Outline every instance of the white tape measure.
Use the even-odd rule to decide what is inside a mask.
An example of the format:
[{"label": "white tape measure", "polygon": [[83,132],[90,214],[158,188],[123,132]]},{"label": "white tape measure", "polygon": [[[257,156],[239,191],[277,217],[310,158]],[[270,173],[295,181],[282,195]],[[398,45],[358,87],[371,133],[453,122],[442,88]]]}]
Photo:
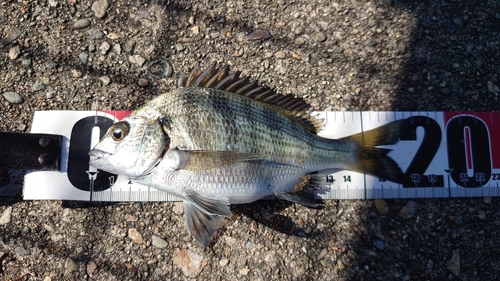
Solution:
[{"label": "white tape measure", "polygon": [[[319,192],[323,199],[424,198],[495,196],[500,196],[500,112],[317,112],[318,117],[325,120],[325,129],[318,134],[328,138],[339,138],[369,130],[397,120],[406,120],[399,143],[384,147],[391,149],[389,156],[395,160],[405,172],[408,183],[404,185],[391,182],[373,176],[346,170],[327,170],[317,172],[324,175],[323,189]],[[88,165],[89,159],[88,152],[95,143],[104,135],[111,124],[125,117],[130,111],[36,111],[31,133],[51,133],[65,136],[63,147],[61,165],[62,169],[58,172],[31,172],[25,176],[24,199],[40,200],[44,199],[57,200],[109,201],[177,201],[178,199],[164,192],[129,181],[125,177],[94,169]]]}]

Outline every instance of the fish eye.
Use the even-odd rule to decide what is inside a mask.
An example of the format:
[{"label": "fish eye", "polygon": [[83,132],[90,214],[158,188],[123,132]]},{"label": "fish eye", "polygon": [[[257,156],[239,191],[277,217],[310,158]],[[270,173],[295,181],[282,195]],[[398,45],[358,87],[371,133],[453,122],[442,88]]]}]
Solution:
[{"label": "fish eye", "polygon": [[111,127],[110,132],[112,139],[116,141],[121,141],[128,135],[129,129],[129,124],[125,122],[118,122]]}]

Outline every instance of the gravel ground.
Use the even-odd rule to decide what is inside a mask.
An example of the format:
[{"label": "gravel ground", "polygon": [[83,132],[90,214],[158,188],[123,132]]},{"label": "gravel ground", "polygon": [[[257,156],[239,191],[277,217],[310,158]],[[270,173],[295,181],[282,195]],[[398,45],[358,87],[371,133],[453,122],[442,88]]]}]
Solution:
[{"label": "gravel ground", "polygon": [[[68,0],[18,1],[8,0],[0,2],[0,131],[29,132],[34,110],[134,109],[149,99],[174,87],[177,74],[198,65],[206,66],[214,61],[223,62],[282,93],[292,93],[309,101],[314,108],[326,110],[394,110],[499,111],[500,61],[500,1],[494,0],[392,1],[388,0],[351,1],[206,1],[106,1]],[[383,216],[369,200],[328,201],[324,210],[314,210],[280,201],[264,201],[232,207],[233,215],[208,249],[202,249],[188,236],[179,203],[121,203],[109,204],[51,201],[23,201],[19,195],[0,198],[0,280],[171,280],[195,278],[206,280],[500,280],[500,202],[497,198],[388,200],[389,212]],[[174,72],[171,76],[159,77],[155,61],[160,59],[170,62]],[[0,171],[0,190],[20,186],[22,182],[10,182],[9,171]]]}]

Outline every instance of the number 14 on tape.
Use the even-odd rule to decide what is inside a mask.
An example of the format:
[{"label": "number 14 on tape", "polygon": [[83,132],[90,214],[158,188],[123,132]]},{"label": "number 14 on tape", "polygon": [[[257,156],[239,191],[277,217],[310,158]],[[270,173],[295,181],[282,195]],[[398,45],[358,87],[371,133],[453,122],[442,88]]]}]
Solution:
[{"label": "number 14 on tape", "polygon": [[383,147],[392,150],[389,154],[400,166],[405,173],[407,184],[398,184],[389,182],[384,179],[345,170],[330,170],[319,172],[325,175],[325,186],[330,186],[323,196],[326,199],[398,198],[500,196],[500,112],[330,112],[320,112],[319,117],[325,119],[325,130],[319,132],[321,136],[332,138],[344,137],[357,132],[370,130],[396,120],[404,120],[399,143]]}]

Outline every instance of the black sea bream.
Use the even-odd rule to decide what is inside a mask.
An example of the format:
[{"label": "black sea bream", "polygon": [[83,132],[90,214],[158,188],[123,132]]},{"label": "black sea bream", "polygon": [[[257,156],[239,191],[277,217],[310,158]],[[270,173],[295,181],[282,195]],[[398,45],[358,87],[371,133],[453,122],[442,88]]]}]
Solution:
[{"label": "black sea bream", "polygon": [[239,72],[230,74],[227,66],[220,71],[213,65],[204,71],[195,70],[188,76],[181,75],[177,88],[150,101],[122,120],[114,124],[100,142],[90,152],[92,166],[105,171],[123,175],[139,183],[165,191],[182,199],[184,203],[184,212],[188,230],[201,245],[209,245],[213,234],[231,214],[229,205],[252,202],[269,195],[311,207],[318,207],[322,202],[313,198],[315,176],[309,173],[330,168],[347,169],[367,173],[395,182],[403,182],[403,173],[396,163],[386,155],[390,150],[376,147],[396,143],[399,139],[401,122],[394,122],[370,131],[340,139],[325,139],[316,134],[322,123],[308,114],[309,106],[305,101],[290,95],[281,95],[239,76]]}]

